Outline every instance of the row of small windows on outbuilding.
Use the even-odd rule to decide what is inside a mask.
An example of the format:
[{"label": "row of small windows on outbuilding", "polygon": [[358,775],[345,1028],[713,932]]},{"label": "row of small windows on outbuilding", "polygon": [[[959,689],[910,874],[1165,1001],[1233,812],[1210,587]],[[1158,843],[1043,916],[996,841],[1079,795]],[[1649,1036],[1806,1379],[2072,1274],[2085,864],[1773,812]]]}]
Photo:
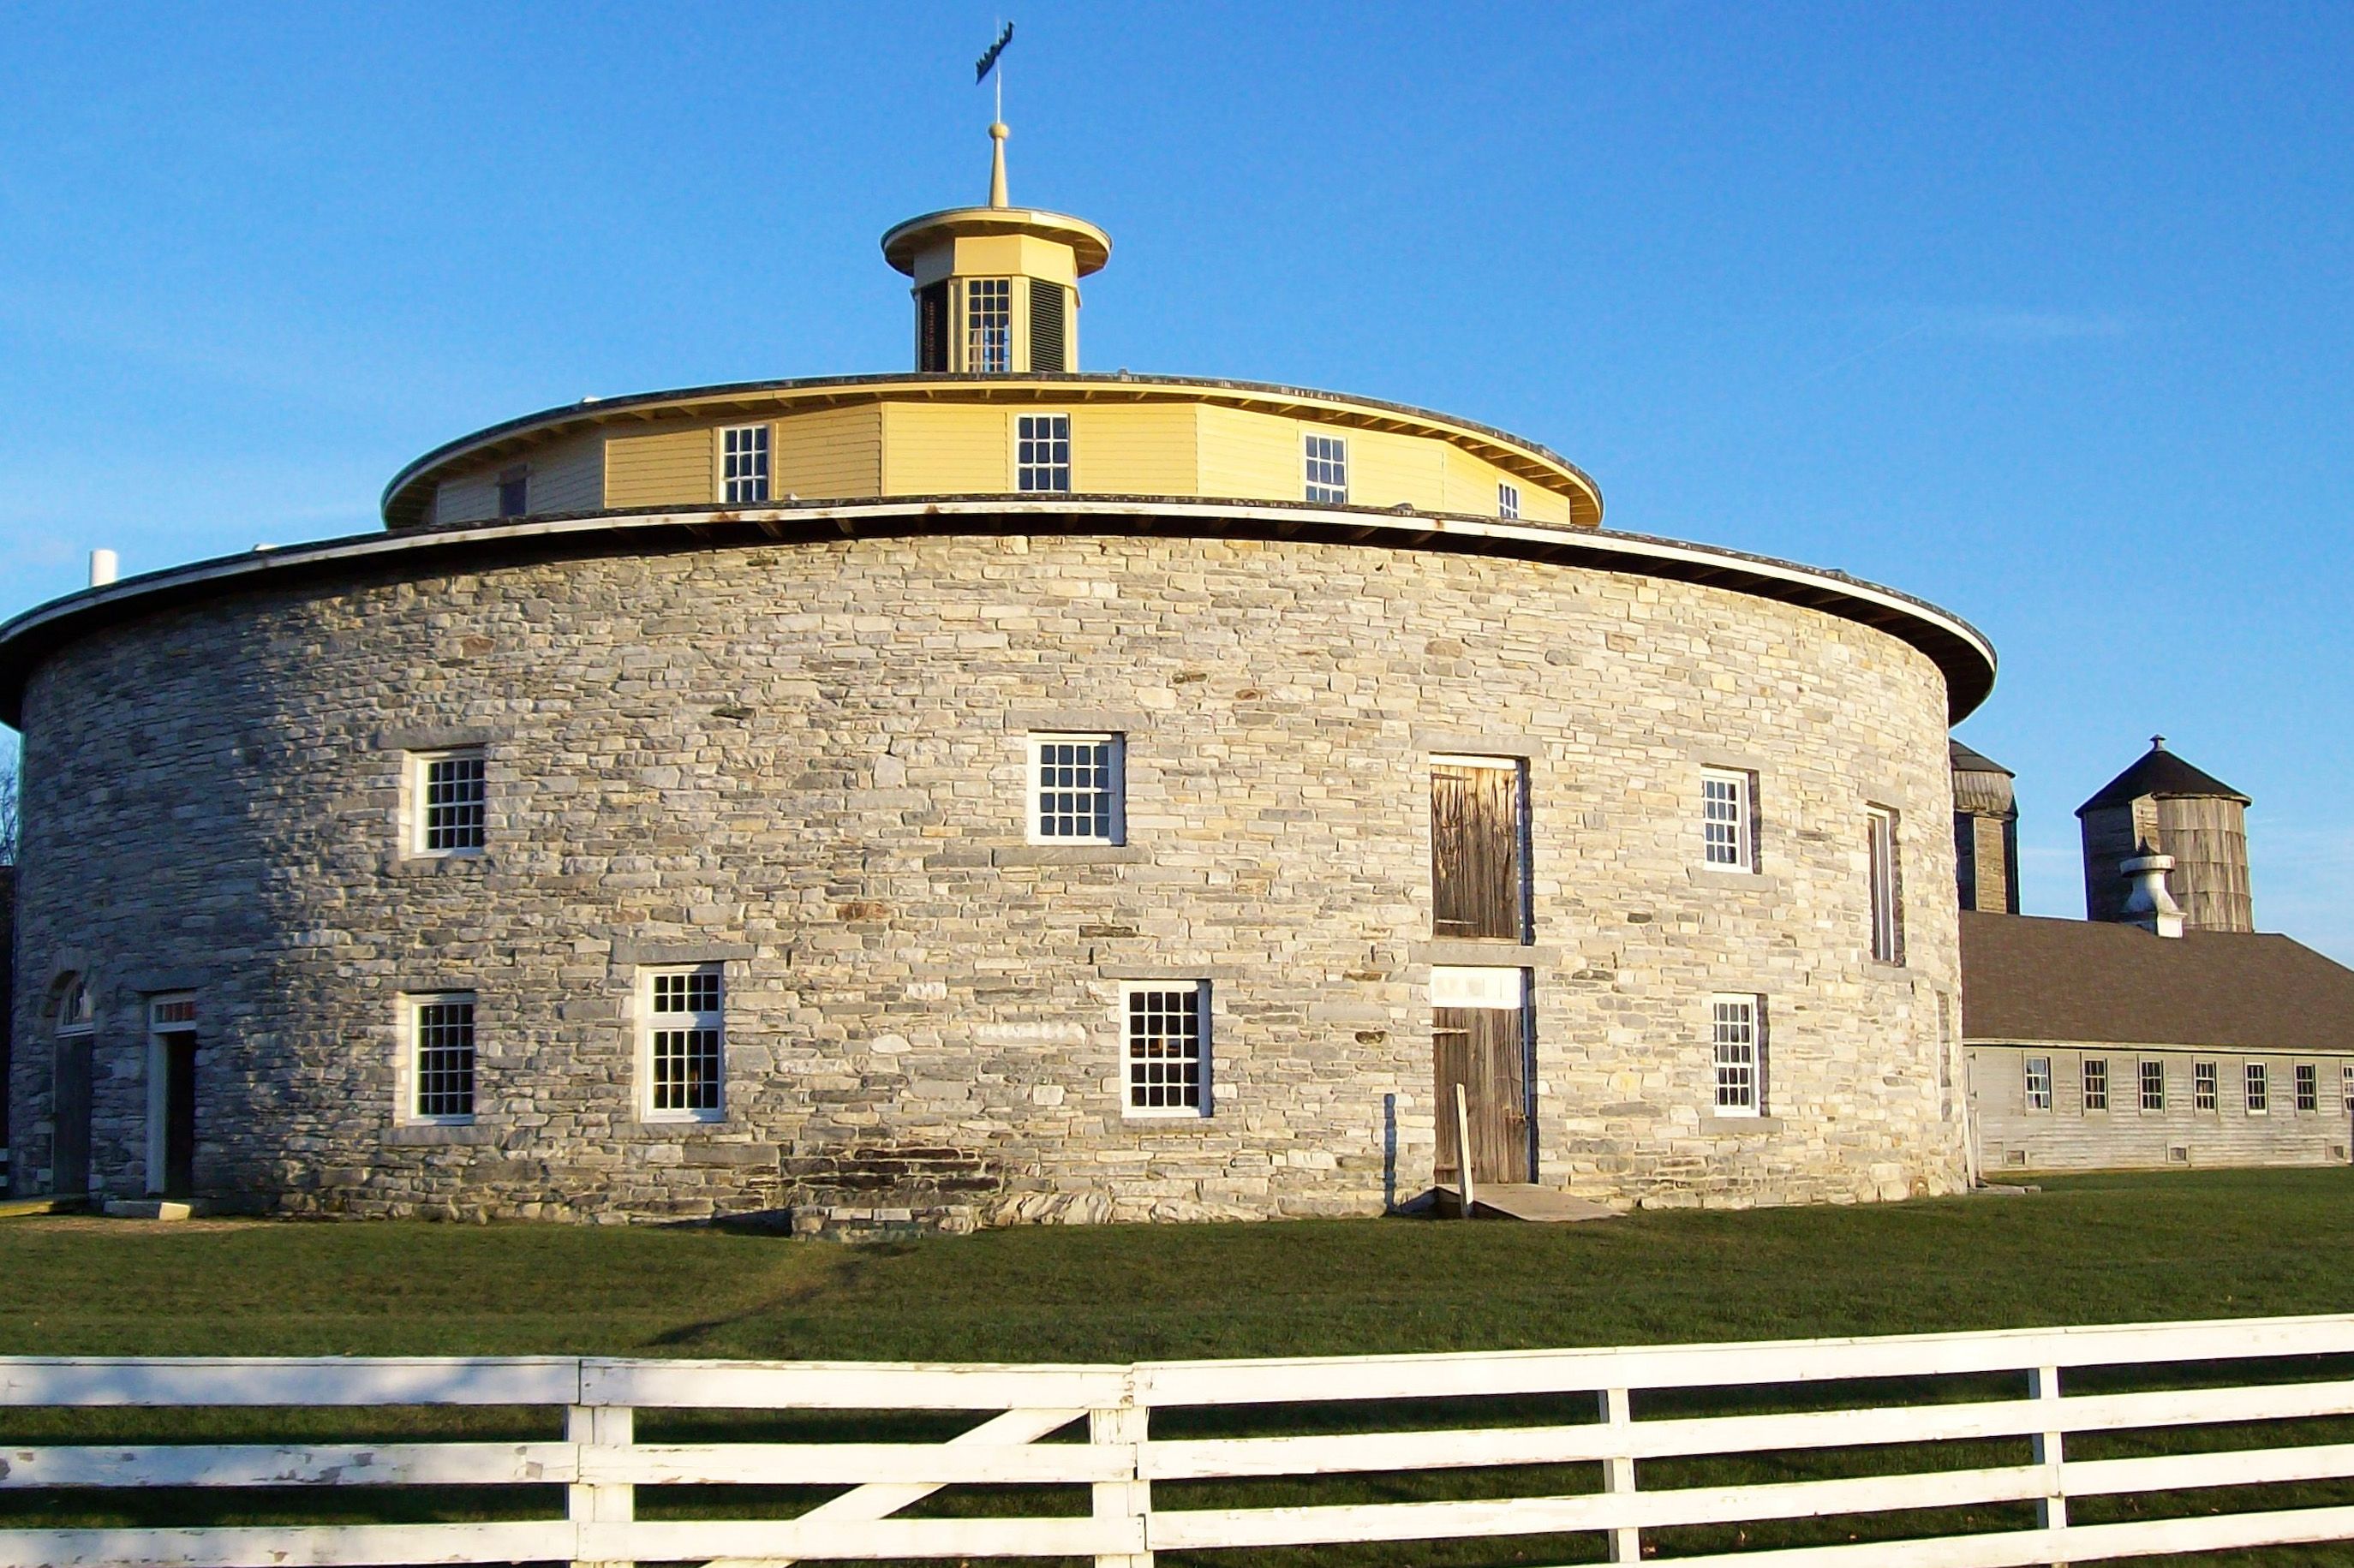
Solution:
[{"label": "row of small windows on outbuilding", "polygon": [[[2087,1057],[2081,1062],[2079,1111],[2088,1113],[2136,1108],[2147,1114],[2167,1111],[2171,1098],[2164,1060],[2139,1057],[2131,1085],[2112,1086],[2109,1058]],[[2023,1059],[2023,1103],[2029,1112],[2053,1112],[2056,1101],[2052,1058],[2031,1054]],[[2273,1097],[2271,1066],[2264,1061],[2243,1062],[2238,1086],[2241,1108],[2248,1115],[2268,1115]],[[2195,1112],[2219,1113],[2221,1107],[2221,1062],[2199,1059],[2192,1064],[2191,1103]],[[2313,1113],[2320,1110],[2321,1075],[2317,1063],[2293,1064],[2293,1107],[2299,1113]],[[2338,1110],[2354,1112],[2354,1063],[2342,1066]]]}]

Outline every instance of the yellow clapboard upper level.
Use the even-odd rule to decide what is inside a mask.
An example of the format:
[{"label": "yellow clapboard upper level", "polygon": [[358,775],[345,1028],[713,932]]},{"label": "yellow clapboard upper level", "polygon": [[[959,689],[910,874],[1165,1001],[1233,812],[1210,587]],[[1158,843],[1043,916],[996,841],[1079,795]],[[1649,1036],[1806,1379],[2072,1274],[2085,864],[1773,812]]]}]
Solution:
[{"label": "yellow clapboard upper level", "polygon": [[1411,408],[1299,388],[1130,375],[1024,376],[934,374],[747,384],[589,402],[525,417],[461,440],[410,464],[386,491],[384,520],[397,529],[614,510],[714,508],[928,495],[1110,495],[1333,504],[1497,516],[1570,527],[1599,524],[1602,497],[1589,477],[1551,451],[1496,429]]}]

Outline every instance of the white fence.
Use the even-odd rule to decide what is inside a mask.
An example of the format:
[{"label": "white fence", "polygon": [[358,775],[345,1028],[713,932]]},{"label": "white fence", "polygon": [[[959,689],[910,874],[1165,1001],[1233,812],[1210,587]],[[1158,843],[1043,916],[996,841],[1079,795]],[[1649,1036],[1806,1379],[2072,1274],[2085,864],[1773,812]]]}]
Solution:
[{"label": "white fence", "polygon": [[[2354,1538],[2354,1507],[2246,1500],[2244,1488],[2354,1478],[2354,1443],[2287,1441],[2261,1424],[2354,1414],[2354,1379],[2299,1358],[2354,1355],[2354,1315],[1888,1338],[1547,1351],[1087,1366],[731,1362],[579,1359],[0,1359],[0,1426],[27,1407],[563,1406],[561,1440],[340,1444],[17,1446],[0,1440],[0,1493],[135,1488],[567,1488],[565,1516],[510,1522],[0,1530],[0,1565],[248,1565],[692,1562],[746,1568],[806,1560],[1074,1558],[1116,1568],[1150,1568],[1156,1551],[1597,1532],[1610,1562],[1641,1561],[1648,1531],[2009,1504],[2012,1527],[1750,1551],[1661,1557],[1694,1568],[1998,1568]],[[638,1442],[637,1412],[989,1412],[946,1442]],[[1155,1483],[1291,1481],[1363,1499],[1368,1476],[1402,1473],[1424,1488],[1484,1467],[1582,1466],[1588,1483],[1522,1496],[1260,1506],[1161,1506]],[[2017,1450],[2007,1464],[1735,1484],[1637,1485],[1656,1461],[1973,1441]],[[846,1488],[793,1518],[639,1520],[635,1489],[681,1486]],[[1593,1413],[1586,1421],[1399,1429],[1397,1401],[1518,1399],[1525,1420],[1531,1396],[1570,1396]],[[1362,1428],[1320,1435],[1155,1437],[1156,1410],[1317,1406],[1317,1425]],[[1796,1385],[1894,1379],[1903,1385],[1815,1390],[1787,1414],[1643,1414],[1665,1390],[1763,1390],[1769,1404]],[[2070,1499],[2137,1495],[2148,1502],[2188,1489],[2209,1490],[2179,1516],[2071,1524]],[[1066,1512],[1046,1511],[1034,1491],[1001,1492],[980,1517],[907,1516],[942,1488],[1061,1488]],[[2083,1461],[2065,1457],[2071,1435],[2129,1431],[2201,1450]],[[2068,1393],[2072,1372],[2115,1366],[2200,1387]],[[2211,1362],[2268,1361],[2218,1386]],[[2009,1375],[2000,1397],[1949,1381]]]}]

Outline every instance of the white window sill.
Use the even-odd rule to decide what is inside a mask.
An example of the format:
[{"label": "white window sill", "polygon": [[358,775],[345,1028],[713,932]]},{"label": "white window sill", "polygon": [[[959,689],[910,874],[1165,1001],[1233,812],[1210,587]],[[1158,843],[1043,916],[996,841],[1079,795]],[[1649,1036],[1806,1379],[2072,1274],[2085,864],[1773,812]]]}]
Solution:
[{"label": "white window sill", "polygon": [[496,1141],[493,1130],[470,1119],[418,1120],[398,1123],[387,1129],[385,1142],[396,1146],[455,1146],[485,1145]]},{"label": "white window sill", "polygon": [[1002,847],[991,852],[991,863],[1002,867],[1053,865],[1147,863],[1150,856],[1142,846],[1122,843],[1058,841],[1055,842]]},{"label": "white window sill", "polygon": [[1772,892],[1781,885],[1777,877],[1752,870],[1742,870],[1720,866],[1694,865],[1689,868],[1691,882],[1699,886],[1759,892]]},{"label": "white window sill", "polygon": [[493,863],[486,851],[419,852],[387,856],[383,863],[384,874],[394,877],[453,874],[482,874],[493,868]]},{"label": "white window sill", "polygon": [[1126,1124],[1171,1129],[1182,1129],[1191,1126],[1207,1129],[1214,1118],[1210,1113],[1193,1109],[1161,1110],[1124,1108],[1122,1119]]}]

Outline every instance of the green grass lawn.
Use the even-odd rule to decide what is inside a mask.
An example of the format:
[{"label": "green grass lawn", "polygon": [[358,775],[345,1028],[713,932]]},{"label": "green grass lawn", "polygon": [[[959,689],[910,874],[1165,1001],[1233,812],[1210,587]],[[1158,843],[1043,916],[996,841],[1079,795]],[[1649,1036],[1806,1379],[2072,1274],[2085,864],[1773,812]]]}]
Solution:
[{"label": "green grass lawn", "polygon": [[[1488,1349],[1877,1333],[2354,1310],[2354,1171],[2337,1170],[2052,1177],[2041,1193],[1837,1208],[1650,1213],[1576,1227],[1417,1220],[1014,1231],[847,1247],[692,1228],[247,1223],[169,1225],[48,1218],[0,1221],[0,1353],[589,1353],[719,1357],[1075,1361]],[[0,1412],[0,1442],[551,1435],[549,1412]],[[0,1493],[0,1524],[470,1517],[561,1508],[552,1497],[348,1491],[303,1499]],[[1163,1502],[1208,1507],[1592,1490],[1591,1466],[1540,1473],[1448,1471],[1310,1481],[1191,1483]],[[1647,1486],[1787,1479],[1929,1467],[2024,1463],[2024,1443],[1938,1445],[1939,1452],[1828,1452],[1647,1465]],[[1593,1560],[1595,1541],[1562,1539],[1163,1557],[1164,1568],[1331,1568],[1405,1561],[1477,1568]],[[640,1436],[935,1437],[969,1417],[649,1415]],[[1670,1533],[1659,1543],[1672,1553],[2024,1522],[2019,1510],[1991,1509],[1973,1519],[1884,1516]],[[1165,1413],[1154,1420],[1161,1436],[1312,1429],[1366,1414],[1280,1408]],[[753,1507],[790,1514],[823,1493],[642,1491],[644,1518]],[[1522,1401],[1480,1411],[1399,1407],[1378,1413],[1384,1425],[1590,1418],[1579,1402]],[[1647,1413],[1789,1407],[1819,1393],[1732,1390],[1659,1399]],[[2174,1448],[2226,1436],[2172,1434],[2084,1438],[2079,1457]],[[1038,1500],[962,1488],[922,1504],[922,1512],[1001,1512]],[[2137,1517],[2204,1503],[2182,1495],[2086,1502],[2079,1519]],[[2234,1563],[2354,1565],[2354,1550],[2337,1546],[2235,1555]],[[2354,1486],[2273,1489],[2274,1506],[2354,1501]],[[2273,1441],[2354,1441],[2354,1423],[2320,1422]]]},{"label": "green grass lawn", "polygon": [[849,1247],[689,1228],[285,1223],[178,1225],[48,1218],[0,1221],[0,1353],[590,1353],[737,1357],[1082,1361],[1486,1349],[1878,1333],[2354,1309],[2354,1170],[2084,1175],[2047,1180],[2043,1192],[1845,1207],[1654,1212],[1572,1227],[1402,1219],[1164,1227],[1036,1228]]}]

